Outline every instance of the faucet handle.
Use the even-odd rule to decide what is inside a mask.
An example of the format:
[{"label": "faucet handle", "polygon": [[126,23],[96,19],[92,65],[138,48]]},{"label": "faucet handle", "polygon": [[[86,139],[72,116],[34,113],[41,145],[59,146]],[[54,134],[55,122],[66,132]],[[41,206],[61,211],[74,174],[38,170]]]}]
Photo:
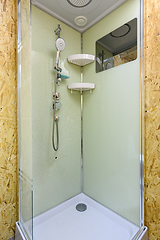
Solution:
[{"label": "faucet handle", "polygon": [[53,99],[57,98],[55,99],[58,100],[60,99],[60,93],[58,91],[57,93],[53,93]]}]

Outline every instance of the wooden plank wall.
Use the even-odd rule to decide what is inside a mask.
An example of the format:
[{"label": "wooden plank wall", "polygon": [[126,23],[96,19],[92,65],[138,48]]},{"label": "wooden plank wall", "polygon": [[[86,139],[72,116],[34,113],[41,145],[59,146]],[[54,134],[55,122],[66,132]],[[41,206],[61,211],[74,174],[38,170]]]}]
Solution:
[{"label": "wooden plank wall", "polygon": [[8,239],[14,235],[15,223],[18,218],[18,214],[17,179],[17,112],[17,77],[16,54],[16,36],[17,32],[16,27],[17,22],[16,11],[16,0],[1,0],[0,3],[0,239],[4,240]]},{"label": "wooden plank wall", "polygon": [[145,87],[145,223],[149,228],[149,240],[160,240],[160,0],[145,0],[145,81],[144,79]]},{"label": "wooden plank wall", "polygon": [[[16,43],[16,37],[17,33],[16,26],[16,0],[0,0],[0,32],[1,30],[0,39],[0,137],[0,219],[0,239],[5,240],[14,235],[15,222],[18,220],[18,199],[17,195],[18,190],[17,177],[18,173],[17,164],[17,88]],[[160,0],[145,0],[145,77],[144,81],[145,89],[145,223],[149,228],[149,240],[160,240]]]}]

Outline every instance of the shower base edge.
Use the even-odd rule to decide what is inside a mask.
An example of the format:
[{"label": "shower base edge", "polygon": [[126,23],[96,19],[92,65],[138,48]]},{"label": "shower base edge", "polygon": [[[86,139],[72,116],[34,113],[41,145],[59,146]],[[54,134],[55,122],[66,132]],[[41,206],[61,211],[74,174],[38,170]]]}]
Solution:
[{"label": "shower base edge", "polygon": [[[53,237],[53,231],[55,240],[63,240],[61,239],[70,240],[74,239],[81,240],[79,239],[88,240],[96,240],[98,239],[102,240],[106,239],[113,240],[111,239],[140,240],[148,240],[148,235],[146,227],[142,228],[140,234],[135,237],[136,234],[140,228],[125,219],[98,203],[84,194],[82,193],[55,207],[37,216],[33,220],[34,232],[34,240],[51,240]],[[16,223],[16,232],[20,233],[15,235],[15,240],[28,240],[28,238],[24,236],[24,233],[18,223]],[[83,212],[76,211],[76,207],[78,203],[83,203],[87,205],[87,210]],[[114,233],[116,228],[120,235],[116,236],[116,238],[112,237],[107,231],[109,231]],[[112,232],[110,227],[111,222],[114,223]],[[106,227],[109,230],[105,231]],[[101,232],[104,228],[104,233]],[[99,225],[97,232],[97,225]],[[54,233],[56,229],[58,232]],[[102,225],[104,226],[102,230]],[[96,230],[95,232],[92,230]]]},{"label": "shower base edge", "polygon": [[16,221],[15,232],[15,240],[28,240],[26,236],[25,235],[25,234],[22,230],[20,226],[19,220],[17,223]]}]

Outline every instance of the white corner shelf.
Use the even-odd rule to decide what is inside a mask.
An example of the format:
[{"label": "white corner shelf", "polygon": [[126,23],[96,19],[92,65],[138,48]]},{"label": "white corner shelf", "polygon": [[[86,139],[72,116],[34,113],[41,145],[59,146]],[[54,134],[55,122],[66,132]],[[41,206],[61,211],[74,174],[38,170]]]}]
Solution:
[{"label": "white corner shelf", "polygon": [[95,84],[93,83],[70,83],[72,84],[68,84],[68,89],[70,89],[72,93],[72,90],[79,91],[85,91],[90,90],[90,92],[95,88]]},{"label": "white corner shelf", "polygon": [[86,54],[74,54],[76,55],[72,55],[68,57],[68,61],[73,64],[75,64],[79,66],[84,66],[88,64],[93,62],[95,60],[95,56],[94,55]]}]

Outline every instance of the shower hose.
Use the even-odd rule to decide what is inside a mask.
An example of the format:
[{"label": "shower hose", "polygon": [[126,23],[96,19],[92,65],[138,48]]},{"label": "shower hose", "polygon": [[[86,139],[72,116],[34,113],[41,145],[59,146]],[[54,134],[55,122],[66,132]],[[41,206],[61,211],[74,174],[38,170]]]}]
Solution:
[{"label": "shower hose", "polygon": [[[53,119],[53,127],[52,138],[52,142],[53,148],[56,152],[58,150],[59,146],[59,138],[58,123],[58,118],[59,117],[55,116],[56,106],[56,85],[57,71],[55,71],[55,89],[54,100],[54,104]],[[56,136],[57,138],[56,137],[57,141],[57,146],[55,143],[55,130],[56,132]],[[55,128],[56,125],[56,130]]]}]

